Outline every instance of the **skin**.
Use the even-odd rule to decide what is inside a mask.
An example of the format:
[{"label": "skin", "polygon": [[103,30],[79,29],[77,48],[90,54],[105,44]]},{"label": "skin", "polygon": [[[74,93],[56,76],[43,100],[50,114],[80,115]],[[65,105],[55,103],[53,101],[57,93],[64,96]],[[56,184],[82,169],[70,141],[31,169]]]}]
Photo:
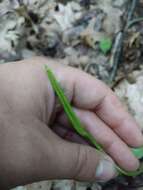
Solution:
[{"label": "skin", "polygon": [[[29,60],[25,60],[15,63],[8,63],[0,66],[0,189],[8,189],[17,186],[42,180],[53,179],[63,179],[63,178],[87,181],[106,181],[116,176],[114,161],[124,169],[130,171],[136,170],[140,164],[131,152],[128,146],[137,147],[143,145],[143,138],[140,129],[135,121],[123,107],[115,95],[105,84],[91,76],[78,70],[69,67],[63,66],[61,60],[54,61],[46,58],[35,57]],[[50,83],[44,70],[44,64],[51,68],[73,106],[76,113],[85,127],[86,127],[103,147],[108,156],[97,151],[73,131],[62,109],[57,100]]]}]

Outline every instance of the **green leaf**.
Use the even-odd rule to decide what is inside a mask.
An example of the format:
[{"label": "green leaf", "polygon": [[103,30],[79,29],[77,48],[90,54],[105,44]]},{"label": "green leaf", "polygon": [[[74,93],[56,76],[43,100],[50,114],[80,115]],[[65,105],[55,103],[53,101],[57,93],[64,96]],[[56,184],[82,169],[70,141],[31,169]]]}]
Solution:
[{"label": "green leaf", "polygon": [[131,172],[126,171],[121,168],[117,165],[116,166],[117,171],[118,169],[119,174],[131,177],[135,177],[142,174],[143,172],[143,163],[141,163],[139,169],[135,171]]},{"label": "green leaf", "polygon": [[143,147],[139,147],[141,148],[133,148],[131,149],[133,154],[139,159],[143,158]]},{"label": "green leaf", "polygon": [[104,54],[106,54],[111,50],[112,46],[112,40],[111,39],[107,37],[108,38],[103,38],[100,42],[99,46],[101,50]]},{"label": "green leaf", "polygon": [[80,135],[88,140],[90,140],[93,144],[98,150],[102,150],[102,148],[96,141],[92,136],[92,135],[88,133],[82,125],[79,119],[76,115],[71,106],[66,96],[65,96],[63,91],[60,85],[57,81],[51,70],[46,66],[45,66],[47,73],[49,79],[51,83],[53,88],[57,95],[66,113],[73,127],[79,135]]},{"label": "green leaf", "polygon": [[[63,91],[60,85],[56,79],[52,71],[46,65],[45,67],[47,74],[52,86],[60,101],[72,125],[72,126],[79,135],[80,135],[91,142],[99,151],[104,152],[104,151],[101,145],[97,143],[96,139],[87,131],[81,123],[79,119],[76,115],[73,109]],[[121,168],[117,165],[116,164],[116,168],[119,173],[120,174],[128,176],[135,176],[139,175],[143,173],[143,163],[142,163],[139,168],[138,170],[131,172],[126,171]],[[143,156],[143,147],[140,148],[132,149],[131,149],[134,155],[138,158],[142,158]]]}]

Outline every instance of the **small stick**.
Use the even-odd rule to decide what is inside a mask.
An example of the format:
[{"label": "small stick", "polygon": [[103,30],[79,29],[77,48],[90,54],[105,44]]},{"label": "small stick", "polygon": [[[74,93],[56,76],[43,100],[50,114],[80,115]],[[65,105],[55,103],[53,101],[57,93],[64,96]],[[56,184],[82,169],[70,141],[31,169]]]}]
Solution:
[{"label": "small stick", "polygon": [[131,20],[132,20],[135,9],[138,2],[138,0],[132,0],[130,9],[128,13],[127,22],[127,26],[128,24]]},{"label": "small stick", "polygon": [[112,83],[115,78],[119,64],[120,59],[122,51],[124,36],[124,35],[129,27],[137,21],[131,21],[132,17],[133,19],[133,14],[135,9],[138,2],[138,0],[132,0],[130,9],[128,13],[127,22],[125,27],[123,31],[124,32],[119,32],[116,37],[112,52],[112,55],[110,59],[110,65],[113,67],[110,78],[109,79],[109,85],[112,86]]},{"label": "small stick", "polygon": [[113,68],[113,69],[110,76],[109,80],[109,84],[111,84],[115,77],[117,72],[117,70],[119,63],[121,53],[122,49],[123,39],[123,32],[119,32],[116,37],[112,52],[112,54],[110,60],[110,64]]},{"label": "small stick", "polygon": [[132,20],[127,24],[126,28],[128,29],[134,25],[135,24],[140,23],[138,22],[143,22],[143,17],[138,17],[140,18],[136,18]]}]

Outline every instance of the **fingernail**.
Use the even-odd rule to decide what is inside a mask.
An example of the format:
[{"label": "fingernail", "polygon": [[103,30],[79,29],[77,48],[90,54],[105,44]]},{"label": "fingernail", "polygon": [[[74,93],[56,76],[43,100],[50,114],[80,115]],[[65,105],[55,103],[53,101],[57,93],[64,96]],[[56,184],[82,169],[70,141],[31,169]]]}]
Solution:
[{"label": "fingernail", "polygon": [[105,182],[117,176],[117,173],[114,162],[112,160],[110,161],[111,160],[104,158],[106,159],[104,159],[100,161],[98,167],[97,165],[96,174],[95,176],[97,181],[100,182]]}]

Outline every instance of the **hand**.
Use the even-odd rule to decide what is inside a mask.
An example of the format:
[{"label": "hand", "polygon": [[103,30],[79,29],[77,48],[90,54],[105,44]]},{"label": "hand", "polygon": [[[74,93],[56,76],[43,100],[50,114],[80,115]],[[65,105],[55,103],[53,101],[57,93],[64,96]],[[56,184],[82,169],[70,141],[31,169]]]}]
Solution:
[{"label": "hand", "polygon": [[[105,84],[91,76],[76,69],[64,66],[60,63],[60,59],[56,62],[43,58],[36,57],[30,60],[26,60],[15,63],[8,63],[0,66],[0,157],[0,185],[1,189],[5,189],[24,184],[42,180],[53,179],[61,179],[65,178],[89,181],[97,180],[101,181],[105,181],[110,179],[116,175],[116,173],[113,160],[124,169],[130,171],[137,169],[139,165],[138,161],[131,152],[128,146],[137,147],[143,145],[143,138],[140,129],[134,120],[125,110],[114,94]],[[90,146],[80,137],[73,131],[66,117],[62,108],[59,104],[50,83],[44,70],[44,64],[47,64],[53,71],[57,79],[60,83],[73,106],[76,113],[83,124],[87,129],[105,149],[105,151],[110,157],[99,152]],[[69,130],[71,135],[66,135]],[[65,136],[66,139],[60,138]]]}]

